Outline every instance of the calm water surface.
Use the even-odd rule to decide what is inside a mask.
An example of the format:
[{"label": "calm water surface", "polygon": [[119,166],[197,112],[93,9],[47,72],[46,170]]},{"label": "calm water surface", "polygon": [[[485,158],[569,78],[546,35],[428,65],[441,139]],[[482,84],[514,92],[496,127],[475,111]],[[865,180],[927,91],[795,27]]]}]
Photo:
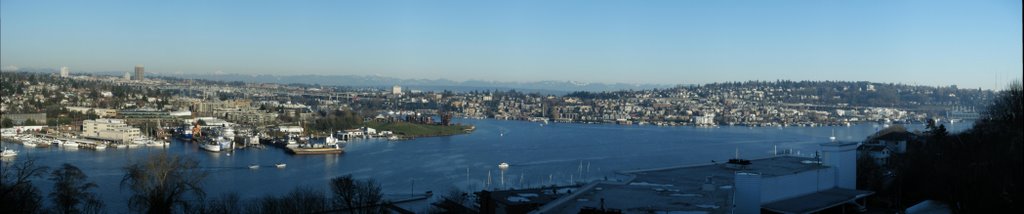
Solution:
[{"label": "calm water surface", "polygon": [[[804,155],[812,155],[820,143],[827,142],[832,133],[841,141],[859,141],[883,127],[869,123],[847,127],[724,127],[712,128],[640,126],[553,123],[544,125],[534,122],[466,119],[455,121],[476,125],[476,131],[465,135],[423,138],[401,141],[369,140],[348,142],[342,155],[293,156],[273,147],[261,150],[239,150],[232,154],[204,152],[194,144],[175,142],[166,148],[109,149],[105,151],[69,150],[58,148],[22,148],[20,144],[7,143],[3,145],[20,150],[20,155],[12,161],[20,161],[30,157],[36,158],[45,166],[56,167],[63,163],[71,163],[84,170],[99,187],[97,191],[107,204],[108,210],[117,213],[127,212],[126,200],[131,191],[119,187],[125,164],[151,154],[164,151],[197,159],[202,167],[211,173],[204,186],[209,197],[237,191],[243,198],[253,198],[269,194],[280,195],[300,186],[326,188],[328,179],[349,173],[358,178],[372,178],[379,182],[386,193],[396,195],[431,190],[439,194],[453,188],[476,190],[486,187],[488,172],[492,177],[491,187],[500,187],[502,178],[497,165],[504,161],[512,165],[505,173],[505,187],[517,187],[555,184],[568,184],[571,180],[615,178],[615,171],[700,163],[731,158],[738,152],[742,158],[767,157],[776,147],[780,151],[792,150]],[[53,184],[43,178],[35,182],[45,196]],[[950,130],[963,130],[969,123],[947,125]],[[911,130],[922,130],[924,125],[905,125]],[[287,163],[287,168],[279,169],[272,165],[279,162]],[[259,170],[248,169],[249,164],[260,164]]]}]

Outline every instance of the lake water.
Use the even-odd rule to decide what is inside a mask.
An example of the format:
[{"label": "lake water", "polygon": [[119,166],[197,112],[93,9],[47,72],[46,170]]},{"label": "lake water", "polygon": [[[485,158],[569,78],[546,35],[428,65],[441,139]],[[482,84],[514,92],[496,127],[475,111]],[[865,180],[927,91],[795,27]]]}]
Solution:
[{"label": "lake water", "polygon": [[[71,163],[82,169],[99,187],[96,191],[105,202],[109,211],[117,213],[127,212],[126,200],[131,191],[119,187],[125,164],[156,152],[167,152],[194,158],[211,173],[204,186],[209,197],[236,191],[244,198],[260,197],[268,194],[281,195],[301,185],[326,189],[328,179],[349,173],[358,178],[373,178],[382,185],[384,192],[395,195],[431,190],[440,195],[452,188],[479,190],[487,185],[488,171],[492,177],[491,187],[501,187],[501,174],[497,165],[505,161],[511,165],[505,173],[505,187],[517,187],[555,184],[569,184],[570,180],[579,181],[580,174],[586,180],[616,178],[615,171],[701,163],[732,158],[738,152],[742,158],[768,157],[776,149],[812,156],[820,143],[827,142],[832,133],[841,141],[860,141],[883,127],[872,124],[863,124],[846,127],[724,127],[711,128],[552,123],[543,125],[538,122],[464,119],[457,122],[475,125],[477,129],[473,133],[455,136],[422,138],[402,141],[370,140],[348,142],[345,154],[332,155],[295,156],[273,147],[261,150],[240,150],[231,154],[205,152],[192,143],[173,142],[168,148],[111,149],[96,151],[82,149],[68,150],[57,148],[22,148],[20,144],[3,143],[21,152],[12,162],[31,157],[37,158],[41,164],[54,168],[63,163]],[[49,193],[52,183],[40,178],[35,183],[45,195]],[[960,123],[947,127],[952,131],[966,129],[971,123]],[[924,125],[906,125],[909,130],[922,130]],[[273,163],[288,163],[286,168],[274,168]],[[254,163],[262,166],[255,170],[246,167]]]}]

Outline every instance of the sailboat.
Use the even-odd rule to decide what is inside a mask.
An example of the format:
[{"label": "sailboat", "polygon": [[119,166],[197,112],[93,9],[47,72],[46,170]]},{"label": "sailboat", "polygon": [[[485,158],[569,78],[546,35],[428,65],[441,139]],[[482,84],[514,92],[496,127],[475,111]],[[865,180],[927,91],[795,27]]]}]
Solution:
[{"label": "sailboat", "polygon": [[0,157],[13,157],[18,155],[18,151],[17,151],[4,147],[2,151],[1,153],[0,151]]},{"label": "sailboat", "polygon": [[837,138],[835,137],[835,133],[834,131],[836,130],[832,129],[832,135],[829,137],[830,141],[836,141]]},{"label": "sailboat", "polygon": [[[18,152],[18,151],[13,150],[6,147],[3,147],[2,151],[0,151],[0,157],[12,157],[17,156]],[[0,142],[1,145],[3,143],[1,142]]]}]

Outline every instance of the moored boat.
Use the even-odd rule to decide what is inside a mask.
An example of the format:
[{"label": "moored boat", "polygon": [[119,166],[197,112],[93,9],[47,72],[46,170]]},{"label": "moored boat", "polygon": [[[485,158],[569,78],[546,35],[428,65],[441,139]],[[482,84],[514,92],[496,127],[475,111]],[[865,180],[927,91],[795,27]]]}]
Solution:
[{"label": "moored boat", "polygon": [[5,147],[0,153],[0,157],[13,157],[18,155],[18,151],[13,150]]},{"label": "moored boat", "polygon": [[[74,141],[70,140],[67,140],[63,142],[64,143],[60,145],[63,147],[70,148],[77,148],[80,144]],[[55,140],[58,141],[60,140]]]},{"label": "moored boat", "polygon": [[160,140],[149,140],[148,142],[147,140],[146,146],[157,147],[168,146],[169,144],[168,142]]},{"label": "moored boat", "polygon": [[214,141],[209,141],[211,142],[205,142],[201,144],[200,143],[200,148],[207,151],[214,152],[220,152],[221,150],[221,146]]},{"label": "moored boat", "polygon": [[80,149],[81,148],[96,150],[105,150],[107,147],[108,146],[103,143],[97,142],[91,142],[93,143],[88,142],[84,142],[79,145]]}]

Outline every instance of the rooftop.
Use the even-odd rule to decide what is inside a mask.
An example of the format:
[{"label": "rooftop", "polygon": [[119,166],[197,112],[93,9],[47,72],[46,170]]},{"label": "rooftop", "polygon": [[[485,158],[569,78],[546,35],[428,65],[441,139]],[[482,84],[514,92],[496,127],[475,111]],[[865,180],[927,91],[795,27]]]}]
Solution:
[{"label": "rooftop", "polygon": [[834,188],[828,190],[774,202],[763,205],[763,209],[769,210],[774,212],[783,213],[811,213],[818,212],[827,208],[846,203],[854,199],[863,198],[874,193],[870,191],[845,189],[838,188]]},{"label": "rooftop", "polygon": [[601,199],[605,199],[605,207],[620,209],[625,213],[653,212],[662,211],[690,211],[712,213],[729,213],[732,208],[730,204],[733,193],[734,173],[740,171],[758,173],[767,178],[827,168],[823,166],[814,158],[790,156],[779,156],[753,160],[742,168],[738,168],[724,162],[715,162],[703,164],[625,172],[636,177],[625,184],[605,183],[600,183],[582,191],[575,199],[567,202],[558,208],[553,209],[548,213],[574,213],[585,207],[599,207]]}]

